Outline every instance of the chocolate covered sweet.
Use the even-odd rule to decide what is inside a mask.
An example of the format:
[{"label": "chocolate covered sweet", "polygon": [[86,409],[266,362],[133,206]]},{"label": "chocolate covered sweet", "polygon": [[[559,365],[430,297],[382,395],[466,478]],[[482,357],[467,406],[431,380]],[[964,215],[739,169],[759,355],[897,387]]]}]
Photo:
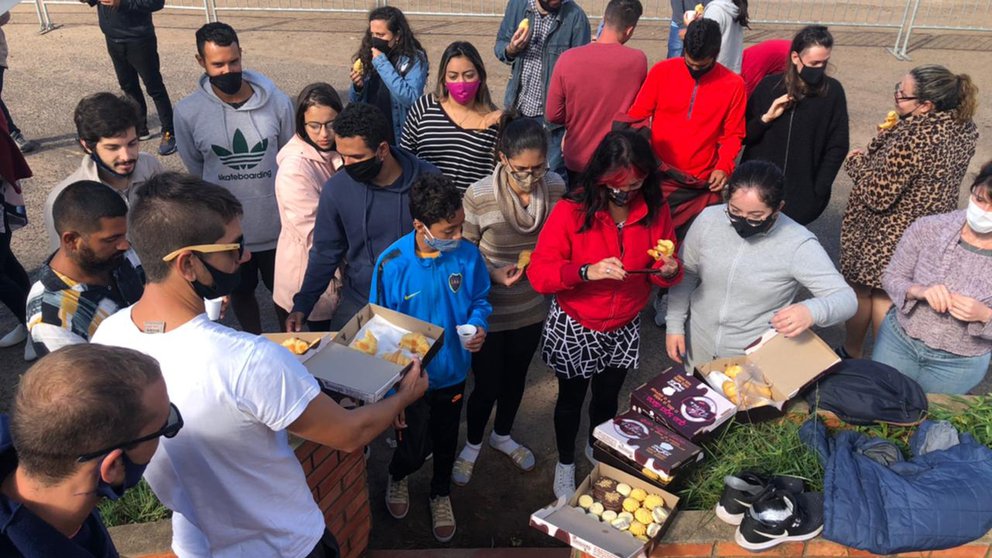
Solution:
[{"label": "chocolate covered sweet", "polygon": [[617,512],[623,511],[622,504],[623,498],[620,493],[616,491],[612,491],[605,494],[601,501],[605,509]]},{"label": "chocolate covered sweet", "polygon": [[617,481],[608,477],[601,477],[593,483],[593,496],[598,501],[602,501],[607,493],[615,491],[617,485]]}]

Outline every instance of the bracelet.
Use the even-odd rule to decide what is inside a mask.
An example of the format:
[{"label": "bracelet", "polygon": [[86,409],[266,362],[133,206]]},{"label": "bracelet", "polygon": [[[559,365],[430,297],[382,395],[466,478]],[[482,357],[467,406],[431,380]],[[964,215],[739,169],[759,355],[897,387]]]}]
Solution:
[{"label": "bracelet", "polygon": [[583,264],[579,269],[579,275],[582,281],[588,281],[588,270],[590,266],[590,264]]},{"label": "bracelet", "polygon": [[676,259],[677,266],[672,274],[668,275],[662,274],[660,275],[665,279],[669,279],[677,275],[681,267],[681,262],[677,260]]}]

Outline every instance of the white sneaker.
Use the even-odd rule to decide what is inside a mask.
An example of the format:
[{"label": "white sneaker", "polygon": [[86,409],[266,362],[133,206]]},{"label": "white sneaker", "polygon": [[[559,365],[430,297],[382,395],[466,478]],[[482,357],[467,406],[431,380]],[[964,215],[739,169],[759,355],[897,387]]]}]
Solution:
[{"label": "white sneaker", "polygon": [[454,536],[456,529],[456,524],[449,496],[438,496],[429,500],[432,519],[432,532],[437,541],[444,543],[449,542]]},{"label": "white sneaker", "polygon": [[575,464],[563,464],[559,462],[556,465],[553,490],[556,498],[570,498],[575,491]]},{"label": "white sneaker", "polygon": [[24,324],[20,324],[0,339],[0,348],[5,348],[14,346],[24,341],[27,337],[27,329]]},{"label": "white sneaker", "polygon": [[397,481],[393,481],[391,475],[388,475],[388,482],[386,496],[386,502],[387,510],[394,519],[402,519],[407,516],[409,509],[409,499],[408,482],[407,478]]},{"label": "white sneaker", "polygon": [[38,357],[32,342],[28,341],[30,342],[25,343],[24,356],[24,360],[27,362],[31,362],[37,359]]}]

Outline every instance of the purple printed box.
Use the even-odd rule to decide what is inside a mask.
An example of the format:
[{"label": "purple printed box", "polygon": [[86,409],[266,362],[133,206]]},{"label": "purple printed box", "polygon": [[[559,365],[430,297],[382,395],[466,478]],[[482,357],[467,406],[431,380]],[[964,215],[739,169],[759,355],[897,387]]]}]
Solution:
[{"label": "purple printed box", "polygon": [[670,368],[632,391],[630,401],[632,409],[671,429],[680,435],[692,441],[698,441],[735,415],[737,410],[736,406],[704,382],[687,374],[681,366]]}]

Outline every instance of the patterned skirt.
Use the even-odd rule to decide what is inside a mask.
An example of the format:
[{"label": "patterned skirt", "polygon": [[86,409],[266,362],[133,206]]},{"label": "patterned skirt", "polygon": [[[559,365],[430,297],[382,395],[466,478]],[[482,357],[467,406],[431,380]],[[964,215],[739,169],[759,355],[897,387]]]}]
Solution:
[{"label": "patterned skirt", "polygon": [[555,297],[552,301],[542,334],[542,360],[560,377],[565,379],[584,378],[588,379],[608,368],[632,368],[639,366],[640,319],[639,315],[627,324],[613,331],[603,332],[592,330],[582,325],[562,310]]}]

